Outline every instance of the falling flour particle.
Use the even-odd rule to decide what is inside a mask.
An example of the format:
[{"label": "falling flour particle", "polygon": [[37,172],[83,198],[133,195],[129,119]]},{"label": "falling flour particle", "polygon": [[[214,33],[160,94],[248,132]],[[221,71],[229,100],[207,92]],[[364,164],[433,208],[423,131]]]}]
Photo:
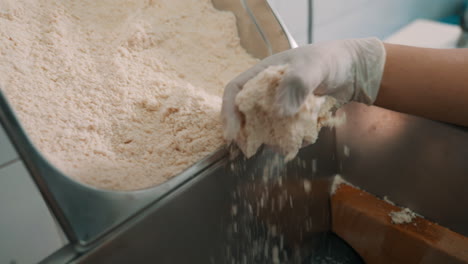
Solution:
[{"label": "falling flour particle", "polygon": [[10,101],[23,126],[35,145],[49,161],[65,174],[85,183],[106,189],[131,190],[150,187],[164,182],[223,145],[222,126],[219,117],[224,86],[238,74],[258,62],[241,47],[233,13],[216,10],[210,0],[117,0],[113,1],[79,0],[30,0],[24,1],[0,0],[0,84],[2,91]]},{"label": "falling flour particle", "polygon": [[316,142],[320,129],[325,126],[332,127],[344,122],[343,117],[335,118],[333,116],[332,110],[337,107],[337,102],[334,98],[327,96],[321,96],[309,95],[305,102],[297,114],[287,117],[279,115],[275,103],[277,90],[282,79],[288,69],[288,65],[282,65],[278,66],[271,66],[263,71],[246,83],[238,94],[235,99],[236,104],[243,117],[244,121],[237,139],[237,142],[240,148],[247,157],[252,157],[263,144],[273,147],[286,156],[284,160],[290,160],[294,158],[302,146],[306,143],[312,144]]},{"label": "falling flour particle", "polygon": [[281,263],[279,257],[279,250],[277,246],[274,246],[272,250],[272,263],[275,264],[279,264]]},{"label": "falling flour particle", "polygon": [[308,180],[304,180],[304,189],[306,193],[310,193],[311,189],[311,182]]},{"label": "falling flour particle", "polygon": [[344,145],[343,150],[343,154],[347,157],[351,156],[350,155],[350,150],[348,146],[346,145]]},{"label": "falling flour particle", "polygon": [[232,216],[233,216],[237,215],[238,209],[237,205],[233,205],[232,204],[231,211]]},{"label": "falling flour particle", "polygon": [[391,218],[392,223],[397,224],[402,224],[411,223],[416,216],[416,213],[415,213],[408,208],[405,208],[400,211],[388,213]]}]

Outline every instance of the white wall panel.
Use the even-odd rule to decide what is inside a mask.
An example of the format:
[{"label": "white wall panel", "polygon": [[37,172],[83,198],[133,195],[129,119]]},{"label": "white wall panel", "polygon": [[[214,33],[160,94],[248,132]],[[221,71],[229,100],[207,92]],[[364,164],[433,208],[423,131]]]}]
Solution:
[{"label": "white wall panel", "polygon": [[308,0],[267,0],[272,6],[279,14],[289,30],[299,45],[307,43],[308,37]]},{"label": "white wall panel", "polygon": [[319,41],[346,38],[376,36],[381,38],[385,38],[403,26],[418,18],[438,19],[453,14],[462,4],[463,0],[314,0],[314,18],[313,36],[315,41]]},{"label": "white wall panel", "polygon": [[[314,41],[319,41],[346,38],[377,36],[377,37],[384,38],[390,35],[405,25],[418,18],[436,19],[453,14],[461,5],[464,0],[313,0],[313,18],[314,24],[312,33]],[[279,13],[281,17],[292,34],[299,44],[307,44],[308,34],[308,0],[268,0],[271,4]]]}]

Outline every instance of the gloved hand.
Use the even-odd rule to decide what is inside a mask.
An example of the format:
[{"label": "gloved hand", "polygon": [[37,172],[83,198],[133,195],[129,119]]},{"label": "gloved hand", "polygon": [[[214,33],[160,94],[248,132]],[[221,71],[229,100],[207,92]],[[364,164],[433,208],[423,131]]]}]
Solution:
[{"label": "gloved hand", "polygon": [[334,97],[341,105],[351,101],[355,101],[371,105],[376,99],[382,78],[386,55],[385,49],[382,42],[376,38],[368,38],[366,39],[359,39],[341,40],[309,45],[286,51],[270,56],[237,77],[226,86],[223,98],[222,115],[224,130],[224,136],[227,141],[235,140],[239,130],[241,121],[240,114],[235,104],[235,98],[245,83],[262,71],[270,66],[277,65],[289,65],[288,69],[279,86],[275,107],[279,114],[289,116],[298,112],[302,104],[310,93],[317,95],[328,95]]}]

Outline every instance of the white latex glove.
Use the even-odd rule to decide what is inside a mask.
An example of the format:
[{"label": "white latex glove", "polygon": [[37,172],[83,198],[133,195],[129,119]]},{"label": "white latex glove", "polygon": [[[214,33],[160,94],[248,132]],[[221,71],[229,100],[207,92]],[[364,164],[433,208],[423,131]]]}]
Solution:
[{"label": "white latex glove", "polygon": [[298,112],[302,104],[310,93],[317,95],[328,95],[337,99],[340,104],[344,104],[350,101],[355,101],[367,104],[373,104],[376,99],[382,78],[386,55],[385,49],[382,42],[376,38],[369,38],[365,39],[357,39],[341,40],[309,45],[293,49],[276,54],[265,59],[233,80],[226,86],[223,98],[222,115],[224,130],[224,136],[227,141],[235,140],[240,128],[241,119],[240,114],[235,104],[235,98],[245,83],[262,71],[270,66],[277,65],[289,65],[288,71],[279,85],[279,92],[277,96],[277,109],[281,115],[293,115]]}]

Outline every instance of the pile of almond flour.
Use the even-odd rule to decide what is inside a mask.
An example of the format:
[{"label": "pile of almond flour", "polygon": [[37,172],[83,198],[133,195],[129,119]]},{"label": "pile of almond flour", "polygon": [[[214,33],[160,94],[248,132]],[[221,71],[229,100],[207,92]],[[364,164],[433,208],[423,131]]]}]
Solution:
[{"label": "pile of almond flour", "polygon": [[149,187],[163,182],[223,145],[221,124],[219,118],[222,91],[227,82],[257,62],[240,45],[233,14],[216,10],[209,0],[42,0],[2,0],[0,4],[0,84],[33,142],[49,161],[66,174],[85,183],[107,189],[128,190]]}]

